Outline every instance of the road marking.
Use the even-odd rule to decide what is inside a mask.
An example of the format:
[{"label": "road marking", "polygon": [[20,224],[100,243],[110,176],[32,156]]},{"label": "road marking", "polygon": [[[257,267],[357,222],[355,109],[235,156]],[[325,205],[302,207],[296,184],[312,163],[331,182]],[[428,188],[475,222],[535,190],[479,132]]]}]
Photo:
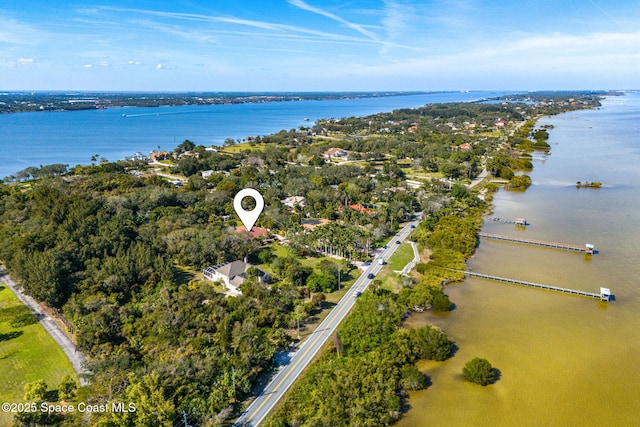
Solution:
[{"label": "road marking", "polygon": [[[295,370],[299,364],[303,362],[308,353],[317,345],[319,340],[324,339],[328,339],[330,335],[326,329],[324,334],[318,334],[304,352],[294,364],[287,367],[288,371],[284,377],[274,386],[270,396],[265,398],[263,402],[252,412],[255,414],[248,418],[246,422],[250,422],[262,409],[266,403],[274,397],[276,392],[281,386]],[[348,301],[345,301],[344,305],[336,311],[332,311],[326,319],[330,325],[336,321],[339,313],[342,313],[349,305]],[[338,326],[335,324],[334,328]],[[345,294],[346,297],[349,294]]]},{"label": "road marking", "polygon": [[[317,328],[315,332],[324,332],[316,335],[312,341],[305,341],[301,346],[300,351],[305,345],[307,348],[293,365],[289,365],[284,369],[288,370],[282,379],[273,387],[273,391],[266,393],[269,388],[268,384],[260,396],[265,396],[264,401],[254,410],[252,410],[253,414],[246,419],[241,425],[246,425],[252,421],[269,401],[277,395],[277,391],[288,378],[305,359],[309,352],[317,345],[319,340],[323,340],[322,345],[327,341],[330,335],[329,331],[333,332],[340,322],[332,326],[331,325],[337,321],[340,313],[341,314],[346,308],[348,312],[355,304],[354,300],[349,301],[350,296],[347,292],[339,302],[337,307],[329,313],[327,317]],[[411,221],[396,235],[396,239],[406,239],[411,233],[410,226],[417,221]],[[363,284],[367,284],[371,281],[365,278],[366,270],[354,283],[351,290],[356,289]],[[398,245],[393,246],[389,246],[384,253],[390,252],[394,253]],[[378,265],[373,268],[378,271],[373,274],[377,274],[383,267]],[[256,425],[260,423],[268,414],[268,412],[258,420]],[[285,371],[283,369],[274,379],[274,381]],[[280,400],[281,396],[276,398],[276,400],[272,406]],[[327,322],[327,327],[322,330],[322,326]],[[253,404],[246,409],[247,413]],[[233,424],[236,425],[242,416]],[[343,316],[338,320],[343,321]],[[306,360],[307,364],[312,360]],[[287,389],[293,385],[292,382]],[[319,348],[314,351],[319,351]]]}]

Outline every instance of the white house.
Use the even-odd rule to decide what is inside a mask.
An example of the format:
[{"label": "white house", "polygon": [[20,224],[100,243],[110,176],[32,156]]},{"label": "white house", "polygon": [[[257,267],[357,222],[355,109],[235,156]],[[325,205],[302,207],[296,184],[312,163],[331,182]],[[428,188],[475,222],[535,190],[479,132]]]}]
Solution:
[{"label": "white house", "polygon": [[131,160],[136,161],[146,161],[148,160],[147,156],[143,155],[142,153],[138,151],[139,152],[134,153],[133,156],[130,157]]},{"label": "white house", "polygon": [[341,158],[345,159],[349,156],[351,152],[350,151],[339,148],[331,148],[329,149],[323,153],[324,158],[326,159],[337,158]]},{"label": "white house", "polygon": [[300,208],[304,208],[305,206],[306,201],[305,197],[299,196],[292,196],[280,201],[282,202],[281,203],[291,209],[295,208],[295,206],[299,206]]},{"label": "white house", "polygon": [[[219,281],[233,294],[238,295],[242,293],[239,287],[248,278],[247,271],[254,266],[243,261],[234,261],[227,263],[211,266],[202,271],[206,279],[213,281]],[[268,274],[259,270],[258,271],[258,279],[260,282],[269,280]]]}]

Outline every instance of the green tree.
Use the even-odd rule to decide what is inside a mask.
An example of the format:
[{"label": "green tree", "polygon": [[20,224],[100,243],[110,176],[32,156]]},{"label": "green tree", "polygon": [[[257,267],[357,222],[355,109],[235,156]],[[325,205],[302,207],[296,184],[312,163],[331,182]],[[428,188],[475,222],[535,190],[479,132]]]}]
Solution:
[{"label": "green tree", "polygon": [[426,326],[421,328],[412,330],[410,332],[411,341],[414,352],[417,357],[431,360],[442,361],[446,360],[451,354],[453,348],[453,344],[448,338],[445,333],[435,326]]},{"label": "green tree", "polygon": [[336,288],[337,284],[337,280],[334,276],[326,274],[321,274],[313,272],[307,279],[306,283],[310,291],[315,292],[321,292],[328,293],[333,292]]},{"label": "green tree", "polygon": [[338,274],[340,270],[340,266],[337,262],[327,258],[323,258],[318,264],[318,267],[323,274],[327,275],[331,275],[337,278]]},{"label": "green tree", "polygon": [[426,377],[415,365],[411,364],[403,367],[401,371],[401,379],[400,383],[405,390],[420,390],[426,387]]},{"label": "green tree", "polygon": [[177,146],[174,150],[175,153],[180,154],[184,153],[185,152],[194,150],[196,146],[193,142],[187,139]]},{"label": "green tree", "polygon": [[77,385],[74,379],[67,373],[62,379],[60,384],[58,388],[58,399],[61,401],[68,401],[72,399],[75,395],[77,389]]},{"label": "green tree", "polygon": [[507,186],[508,188],[513,189],[524,189],[528,188],[531,184],[532,182],[530,177],[526,175],[516,175],[511,178]]},{"label": "green tree", "polygon": [[463,370],[463,375],[466,380],[484,386],[493,383],[495,376],[495,370],[487,359],[476,357],[464,365]]},{"label": "green tree", "polygon": [[45,398],[45,394],[47,390],[47,385],[44,379],[39,379],[32,382],[25,384],[24,389],[25,393],[24,396],[24,400],[28,402],[35,402],[33,401],[42,402]]},{"label": "green tree", "polygon": [[115,415],[117,426],[128,427],[169,427],[173,426],[173,420],[175,416],[175,408],[173,402],[165,398],[163,388],[159,386],[159,375],[154,373],[138,378],[132,372],[129,376],[130,383],[125,393],[127,401],[134,404],[136,408],[135,412],[119,413]]},{"label": "green tree", "polygon": [[269,264],[270,263],[274,260],[275,256],[275,255],[271,250],[270,248],[264,248],[258,253],[258,257],[261,263],[265,264]]},{"label": "green tree", "polygon": [[435,311],[439,311],[443,312],[451,310],[451,303],[449,297],[443,293],[442,289],[431,286],[429,290],[432,296],[432,306]]}]

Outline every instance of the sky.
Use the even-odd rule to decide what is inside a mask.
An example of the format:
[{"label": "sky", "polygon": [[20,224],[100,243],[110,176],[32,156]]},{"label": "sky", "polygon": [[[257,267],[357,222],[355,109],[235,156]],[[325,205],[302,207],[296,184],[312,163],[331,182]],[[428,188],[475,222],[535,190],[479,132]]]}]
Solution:
[{"label": "sky", "polygon": [[198,91],[360,91],[629,89],[640,89],[640,2],[636,0],[384,0],[380,1],[286,0],[231,1],[97,0],[1,0],[0,5],[0,90]]}]

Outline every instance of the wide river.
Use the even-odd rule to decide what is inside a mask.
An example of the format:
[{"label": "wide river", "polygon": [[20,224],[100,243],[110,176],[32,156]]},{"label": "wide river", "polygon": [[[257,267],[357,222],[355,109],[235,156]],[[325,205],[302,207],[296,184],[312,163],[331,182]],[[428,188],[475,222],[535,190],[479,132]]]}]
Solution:
[{"label": "wide river", "polygon": [[[640,210],[640,93],[629,93],[625,96],[606,98],[601,109],[573,112],[543,119],[538,123],[555,125],[550,132],[551,154],[544,160],[536,160],[531,177],[534,184],[525,192],[500,191],[494,199],[494,216],[509,219],[524,217],[532,224],[522,231],[511,225],[486,221],[482,231],[581,245],[592,242],[600,252],[593,256],[553,249],[482,240],[475,255],[468,264],[472,271],[598,293],[600,286],[611,288],[616,300],[606,304],[597,300],[472,278],[447,287],[446,291],[456,305],[456,309],[443,317],[425,313],[411,319],[415,323],[433,323],[441,327],[458,346],[455,356],[443,363],[428,362],[421,365],[432,381],[428,389],[412,394],[409,402],[412,408],[398,426],[640,426]],[[500,372],[499,381],[483,388],[464,381],[461,372],[465,363],[476,356],[488,359]],[[576,189],[575,181],[601,181],[605,186],[600,189]]]},{"label": "wide river", "polygon": [[322,118],[362,116],[404,108],[416,108],[430,103],[463,102],[498,96],[508,92],[482,91],[468,92],[440,92],[396,96],[344,99],[277,102],[148,108],[119,108],[65,112],[44,112],[9,114],[0,115],[0,179],[29,167],[60,163],[72,166],[79,164],[90,164],[92,156],[104,157],[112,162],[132,155],[137,151],[147,154],[152,150],[160,149],[170,151],[186,139],[206,146],[221,145],[226,138],[241,139],[251,136],[265,135],[302,126],[312,126],[315,121]]}]

